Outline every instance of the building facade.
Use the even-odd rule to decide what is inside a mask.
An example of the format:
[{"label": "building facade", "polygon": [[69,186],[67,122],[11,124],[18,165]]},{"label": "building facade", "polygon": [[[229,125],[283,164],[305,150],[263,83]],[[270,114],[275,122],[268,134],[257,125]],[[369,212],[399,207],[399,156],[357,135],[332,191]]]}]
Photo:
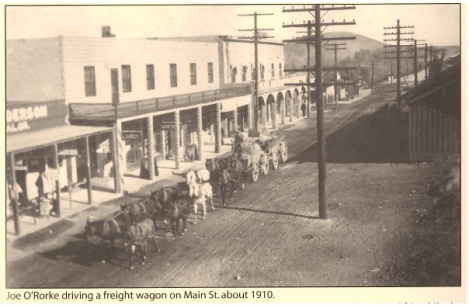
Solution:
[{"label": "building facade", "polygon": [[[285,87],[283,83],[290,82],[283,72],[284,64],[283,43],[259,42],[259,87],[258,100],[254,101],[254,43],[221,36],[176,38],[121,39],[105,35],[101,37],[64,37],[12,40],[7,41],[7,105],[23,101],[49,101],[60,100],[67,109],[63,121],[68,125],[96,128],[100,135],[104,129],[109,135],[89,137],[86,145],[80,142],[68,144],[67,149],[78,154],[79,147],[88,147],[90,156],[90,176],[113,180],[117,193],[125,189],[123,175],[130,175],[153,180],[158,173],[158,162],[172,160],[175,168],[179,170],[181,162],[189,162],[195,159],[202,160],[207,152],[219,152],[224,138],[230,136],[232,131],[246,131],[253,129],[254,111],[265,129],[268,123],[273,129],[286,122],[285,116],[299,115],[301,88]],[[79,182],[81,178],[78,162],[74,156],[68,163],[71,169],[61,169],[62,183],[67,185]],[[293,76],[296,82],[305,76]]]}]

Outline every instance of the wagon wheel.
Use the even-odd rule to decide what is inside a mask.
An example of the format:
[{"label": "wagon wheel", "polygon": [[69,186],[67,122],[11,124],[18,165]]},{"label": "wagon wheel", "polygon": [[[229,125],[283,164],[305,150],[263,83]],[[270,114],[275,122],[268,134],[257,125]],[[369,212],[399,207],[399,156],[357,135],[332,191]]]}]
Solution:
[{"label": "wagon wheel", "polygon": [[253,182],[256,182],[258,178],[259,174],[259,168],[257,164],[255,162],[253,165],[253,168],[251,172],[251,177]]},{"label": "wagon wheel", "polygon": [[279,157],[277,152],[272,152],[272,166],[274,170],[278,168],[279,162]]},{"label": "wagon wheel", "polygon": [[270,164],[268,156],[265,154],[264,156],[263,154],[262,169],[263,175],[267,175],[269,171]]},{"label": "wagon wheel", "polygon": [[288,157],[288,153],[286,144],[283,145],[283,150],[280,154],[280,160],[283,164],[284,163],[286,162]]}]

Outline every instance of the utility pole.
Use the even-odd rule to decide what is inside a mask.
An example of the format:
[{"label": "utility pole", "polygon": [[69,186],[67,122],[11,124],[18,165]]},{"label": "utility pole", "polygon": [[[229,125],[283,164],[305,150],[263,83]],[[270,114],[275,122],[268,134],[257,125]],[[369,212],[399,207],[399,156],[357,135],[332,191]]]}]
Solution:
[{"label": "utility pole", "polygon": [[273,36],[259,35],[259,31],[267,31],[274,30],[273,28],[263,29],[259,29],[257,24],[257,20],[258,16],[270,16],[274,13],[264,13],[262,14],[255,12],[252,14],[240,14],[237,16],[245,16],[254,17],[254,29],[242,29],[238,31],[253,31],[255,36],[247,36],[249,37],[243,36],[237,38],[244,39],[253,39],[254,43],[255,53],[254,51],[255,63],[254,74],[255,78],[254,107],[255,111],[254,116],[254,129],[259,132],[259,116],[258,118],[259,110],[258,100],[259,88],[258,90],[259,84],[259,77],[258,70],[259,72],[258,51],[258,42],[260,39],[273,38]]},{"label": "utility pole", "polygon": [[337,69],[333,72],[335,73],[334,79],[335,83],[334,88],[334,101],[337,102],[338,100],[338,94],[337,81],[338,83],[337,74],[338,73],[337,66],[337,51],[340,50],[346,50],[346,48],[342,48],[339,46],[344,46],[347,44],[345,43],[334,43],[330,45],[334,47],[334,48],[325,49],[325,50],[330,51],[334,51],[334,68]]},{"label": "utility pole", "polygon": [[425,45],[425,56],[424,54],[425,60],[425,81],[429,80],[428,79],[428,57],[427,52],[428,46],[426,42]]},{"label": "utility pole", "polygon": [[414,42],[414,86],[415,88],[418,84],[418,58],[420,57],[418,54],[418,50],[419,50],[418,46],[424,45],[416,43],[419,41],[425,41],[423,40],[419,40],[415,39]]},{"label": "utility pole", "polygon": [[417,40],[414,40],[414,87],[417,87],[418,83],[418,77],[417,72],[418,74],[417,67],[417,52],[418,54],[417,45]]},{"label": "utility pole", "polygon": [[[322,20],[321,11],[344,10],[351,9],[355,9],[355,5],[322,5],[316,4],[309,7],[287,9],[283,8],[283,12],[308,12],[314,16],[314,21],[301,24],[282,25],[285,27],[308,27],[308,36],[289,40],[284,40],[284,42],[289,42],[306,43],[307,45],[314,44],[315,48],[315,68],[309,68],[309,56],[308,59],[308,67],[304,69],[285,69],[285,72],[305,72],[308,74],[307,78],[308,94],[310,91],[310,87],[315,85],[316,89],[317,128],[318,146],[318,188],[319,210],[319,219],[327,219],[326,192],[325,193],[326,179],[326,160],[324,124],[323,95],[323,85],[331,85],[336,83],[323,83],[322,71],[335,71],[339,69],[350,70],[357,69],[354,67],[322,67],[322,40],[326,41],[337,40],[356,39],[356,37],[323,37],[322,27],[337,25],[355,25],[355,20],[352,22],[346,22],[344,19],[343,22],[325,22]],[[309,83],[309,74],[315,70],[315,84]],[[304,83],[288,83],[284,86],[297,86],[304,85]],[[314,36],[311,38],[311,30],[314,25]]]},{"label": "utility pole", "polygon": [[[414,28],[414,26],[400,26],[400,21],[398,18],[396,27],[385,27],[384,30],[396,30],[396,32],[385,32],[384,35],[396,35],[396,39],[384,39],[385,42],[390,41],[397,41],[397,45],[385,45],[385,54],[389,54],[390,53],[394,54],[395,52],[396,57],[386,58],[384,59],[397,59],[397,102],[399,106],[401,103],[401,80],[400,82],[401,74],[401,67],[400,62],[402,58],[413,58],[410,56],[401,56],[401,53],[410,52],[412,51],[405,51],[400,48],[404,46],[408,47],[413,45],[408,44],[406,45],[401,45],[401,41],[413,41],[413,38],[402,38],[401,35],[415,34],[412,32],[401,32],[401,29],[410,28]],[[396,47],[395,51],[387,51],[386,47]]]}]

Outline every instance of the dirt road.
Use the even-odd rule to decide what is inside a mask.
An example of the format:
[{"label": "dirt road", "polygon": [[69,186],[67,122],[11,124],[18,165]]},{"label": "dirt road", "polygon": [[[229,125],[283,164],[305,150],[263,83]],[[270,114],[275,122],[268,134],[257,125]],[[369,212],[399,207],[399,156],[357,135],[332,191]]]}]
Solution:
[{"label": "dirt road", "polygon": [[[381,86],[369,97],[355,103],[326,112],[327,148],[328,159],[327,170],[327,220],[318,220],[317,185],[317,169],[315,148],[315,117],[303,121],[285,130],[291,160],[248,186],[224,207],[209,213],[207,219],[190,226],[186,235],[171,241],[158,239],[159,253],[151,252],[145,266],[137,265],[133,271],[128,270],[128,254],[121,252],[109,263],[102,265],[98,249],[89,246],[83,238],[83,228],[73,227],[58,240],[40,249],[24,249],[28,254],[17,260],[11,258],[7,266],[7,287],[200,287],[277,286],[281,287],[304,286],[308,287],[337,286],[416,286],[441,285],[441,280],[447,275],[445,285],[458,285],[457,256],[449,265],[434,269],[441,262],[428,252],[426,264],[420,264],[426,251],[420,251],[418,245],[427,250],[430,246],[423,237],[431,234],[428,223],[415,221],[424,217],[435,205],[434,199],[428,195],[428,180],[443,175],[448,164],[406,164],[405,116],[391,117],[385,113],[373,113],[390,100],[389,87]],[[456,248],[443,251],[442,255],[453,255],[458,248],[458,236],[453,236],[448,242]],[[84,223],[84,218],[77,217],[74,221]]]}]

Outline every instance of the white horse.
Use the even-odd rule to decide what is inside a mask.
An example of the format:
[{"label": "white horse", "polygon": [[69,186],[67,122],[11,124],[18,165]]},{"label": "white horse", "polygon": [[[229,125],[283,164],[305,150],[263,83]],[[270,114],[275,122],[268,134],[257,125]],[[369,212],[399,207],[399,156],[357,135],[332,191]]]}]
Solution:
[{"label": "white horse", "polygon": [[210,181],[210,173],[207,169],[203,169],[196,172],[194,170],[190,170],[186,175],[186,181],[188,185],[189,189],[189,195],[190,197],[194,197],[198,195],[199,191],[200,184],[203,184]]},{"label": "white horse", "polygon": [[189,188],[189,197],[194,197],[198,192],[199,184],[198,186],[197,176],[195,172],[196,171],[190,170],[186,175],[186,181]]},{"label": "white horse", "polygon": [[199,184],[197,189],[198,189],[196,198],[194,200],[194,224],[196,223],[197,219],[198,209],[198,205],[202,205],[203,215],[203,220],[205,220],[206,212],[206,206],[207,200],[209,200],[211,205],[212,211],[215,210],[214,204],[213,201],[213,192],[210,183],[206,182],[207,183]]}]

